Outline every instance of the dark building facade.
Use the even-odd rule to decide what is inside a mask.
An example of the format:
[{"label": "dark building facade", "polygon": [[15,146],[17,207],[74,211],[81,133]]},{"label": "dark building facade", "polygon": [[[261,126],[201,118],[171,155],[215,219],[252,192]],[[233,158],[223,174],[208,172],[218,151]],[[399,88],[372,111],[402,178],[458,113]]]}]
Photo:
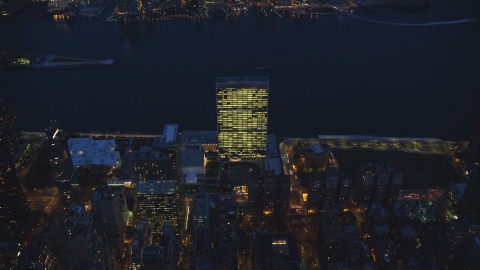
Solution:
[{"label": "dark building facade", "polygon": [[9,242],[12,241],[18,241],[25,231],[30,212],[25,195],[12,160],[12,157],[22,141],[22,137],[17,125],[15,115],[11,103],[3,99],[0,99],[0,240]]},{"label": "dark building facade", "polygon": [[473,129],[471,138],[470,138],[467,150],[467,168],[469,169],[470,175],[462,202],[461,210],[460,212],[461,216],[468,215],[476,215],[480,214],[480,164],[479,166],[480,158],[480,117],[479,117],[476,124]]},{"label": "dark building facade", "polygon": [[460,212],[461,216],[470,215],[480,215],[480,164],[475,164],[477,165],[473,165],[472,174],[470,177],[465,190],[464,196],[462,200],[461,210]]},{"label": "dark building facade", "polygon": [[[442,269],[465,269],[466,261],[476,237],[480,236],[480,216],[476,215],[466,216],[461,219],[455,220],[451,220],[445,236],[442,242],[437,258],[437,264]],[[472,259],[470,259],[468,263],[472,263]]]},{"label": "dark building facade", "polygon": [[467,150],[467,165],[470,166],[475,163],[478,163],[480,160],[480,116],[479,116],[475,125],[472,131],[472,134],[470,139],[469,142]]},{"label": "dark building facade", "polygon": [[74,178],[74,169],[67,141],[68,139],[63,129],[58,128],[58,125],[56,121],[51,121],[49,125],[46,129],[46,139],[44,144],[52,171],[53,175],[53,179],[58,189],[63,208],[67,211],[73,206],[81,202],[80,196],[78,191],[72,187],[72,182],[77,183],[77,182]]}]

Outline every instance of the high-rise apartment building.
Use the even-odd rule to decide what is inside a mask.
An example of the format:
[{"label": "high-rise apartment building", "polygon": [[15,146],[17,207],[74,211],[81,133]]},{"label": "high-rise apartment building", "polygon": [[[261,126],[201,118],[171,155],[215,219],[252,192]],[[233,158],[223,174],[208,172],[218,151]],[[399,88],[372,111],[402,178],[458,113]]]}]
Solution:
[{"label": "high-rise apartment building", "polygon": [[218,141],[220,156],[223,159],[237,160],[242,159],[247,159],[264,158],[266,154],[266,143],[268,111],[268,102],[269,82],[268,77],[217,77],[216,80]]},{"label": "high-rise apartment building", "polygon": [[13,111],[11,103],[5,100],[0,98],[0,241],[18,241],[21,236],[25,233],[25,229],[30,211],[28,204],[15,168],[12,160],[13,154],[17,151],[22,140],[22,137],[16,122],[16,117]]}]

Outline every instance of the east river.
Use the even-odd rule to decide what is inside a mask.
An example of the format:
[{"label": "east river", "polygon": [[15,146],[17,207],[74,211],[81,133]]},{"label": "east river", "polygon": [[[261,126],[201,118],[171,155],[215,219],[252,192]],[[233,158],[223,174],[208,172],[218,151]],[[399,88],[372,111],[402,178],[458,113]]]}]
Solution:
[{"label": "east river", "polygon": [[[113,1],[98,20],[76,20],[70,25],[55,22],[52,16],[21,20],[0,20],[0,48],[20,51],[97,59],[115,59],[114,66],[71,69],[41,70],[0,70],[0,95],[10,98],[14,103],[21,129],[29,131],[43,130],[51,119],[56,119],[67,129],[77,131],[139,131],[145,133],[162,133],[164,123],[178,123],[180,130],[216,130],[216,113],[215,76],[269,76],[270,82],[268,133],[292,137],[311,137],[320,134],[347,134],[389,136],[432,137],[455,140],[467,140],[480,110],[480,21],[454,24],[425,26],[407,26],[391,25],[356,19],[340,20],[335,16],[293,17],[285,14],[283,20],[276,17],[243,13],[240,18],[212,19],[201,21],[182,20],[155,22],[105,22],[113,7]],[[358,10],[354,14],[371,20],[400,23],[424,23],[480,17],[480,3],[472,0],[432,0],[432,9],[422,13],[400,13],[384,10],[376,14],[364,14]],[[271,66],[271,70],[254,70],[259,66]]]}]

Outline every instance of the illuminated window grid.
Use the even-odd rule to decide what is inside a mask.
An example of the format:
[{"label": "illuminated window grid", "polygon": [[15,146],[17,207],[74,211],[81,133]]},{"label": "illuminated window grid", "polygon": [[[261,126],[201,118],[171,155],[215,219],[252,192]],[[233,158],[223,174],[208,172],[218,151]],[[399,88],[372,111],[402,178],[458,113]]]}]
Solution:
[{"label": "illuminated window grid", "polygon": [[250,87],[242,88],[221,88],[217,89],[217,98],[219,141],[219,147],[226,152],[220,154],[222,158],[260,158],[265,157],[266,145],[267,122],[268,102],[268,88]]}]

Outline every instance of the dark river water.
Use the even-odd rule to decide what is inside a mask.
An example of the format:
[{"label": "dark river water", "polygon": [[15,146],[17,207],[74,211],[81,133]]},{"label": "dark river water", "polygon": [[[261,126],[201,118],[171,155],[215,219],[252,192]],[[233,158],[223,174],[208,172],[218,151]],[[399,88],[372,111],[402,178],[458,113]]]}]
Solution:
[{"label": "dark river water", "polygon": [[[100,19],[92,20],[78,20],[69,25],[55,22],[52,16],[21,20],[0,20],[0,48],[18,50],[30,53],[40,53],[99,59],[113,58],[114,66],[73,69],[0,71],[0,95],[10,98],[14,102],[21,130],[40,131],[53,119],[59,120],[62,126],[73,131],[107,130],[112,131],[139,131],[145,133],[162,133],[164,124],[177,122],[180,130],[216,130],[215,76],[268,76],[270,81],[269,112],[269,132],[280,136],[309,137],[319,134],[345,134],[391,136],[434,137],[443,139],[466,140],[480,111],[480,21],[445,25],[423,26],[397,26],[356,19],[340,20],[335,16],[297,18],[285,15],[283,20],[273,16],[265,17],[259,14],[243,14],[237,19],[213,19],[202,21],[181,20],[166,22],[105,22],[113,7],[111,2]],[[480,17],[480,3],[469,0],[432,0],[432,9],[422,13],[400,13],[384,10],[374,15],[355,11],[355,16],[385,22],[416,24]],[[253,70],[258,66],[271,66],[269,71]]]}]

